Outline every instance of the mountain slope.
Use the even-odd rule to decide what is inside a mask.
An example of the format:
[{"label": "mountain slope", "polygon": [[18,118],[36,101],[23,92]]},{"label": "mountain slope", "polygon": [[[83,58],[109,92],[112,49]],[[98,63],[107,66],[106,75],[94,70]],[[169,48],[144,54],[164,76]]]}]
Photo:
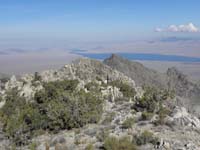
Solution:
[{"label": "mountain slope", "polygon": [[151,69],[147,68],[141,64],[137,62],[131,61],[121,57],[114,54],[111,57],[104,60],[103,63],[111,67],[112,68],[117,70],[123,73],[134,80],[136,84],[137,85],[141,85],[139,86],[146,85],[151,87],[153,86],[157,88],[158,89],[163,89],[161,88],[167,89],[173,91],[175,91],[176,95],[181,97],[185,99],[181,101],[183,104],[192,111],[198,112],[199,115],[200,111],[199,108],[200,104],[200,100],[199,102],[200,96],[200,88],[198,84],[194,84],[193,82],[188,79],[186,75],[179,71],[174,67],[168,69],[166,73],[163,74]]},{"label": "mountain slope", "polygon": [[199,111],[200,105],[200,87],[199,85],[194,83],[188,79],[188,77],[178,70],[176,68],[172,67],[173,68],[169,68],[166,73],[168,78],[168,89],[174,90],[176,94],[177,95],[187,99],[189,99],[183,102],[189,107],[191,111],[194,111],[200,114],[200,109]]},{"label": "mountain slope", "polygon": [[111,57],[104,60],[103,63],[111,67],[112,68],[117,70],[123,73],[134,80],[135,81],[137,85],[141,86],[145,85],[150,86],[154,86],[158,88],[161,88],[166,87],[166,75],[161,73],[159,73],[154,70],[147,68],[141,64],[137,62],[130,61],[119,56],[114,54],[113,53]]},{"label": "mountain slope", "polygon": [[[0,95],[2,95],[0,102],[0,110],[1,114],[0,121],[0,149],[4,150],[9,149],[13,149],[12,145],[16,144],[16,149],[20,149],[24,150],[31,149],[43,150],[48,149],[71,149],[75,150],[92,149],[103,149],[107,150],[118,149],[145,150],[168,149],[175,150],[179,149],[198,150],[200,143],[199,138],[200,120],[192,114],[191,114],[183,107],[177,106],[177,98],[170,95],[164,90],[156,90],[153,88],[142,89],[135,86],[135,82],[124,74],[98,61],[90,59],[79,59],[57,70],[49,70],[39,73],[24,75],[17,79],[13,76],[6,84]],[[169,70],[168,74],[176,81],[179,76],[177,72],[173,70]],[[182,83],[172,82],[182,87]],[[136,74],[143,77],[142,72]],[[145,71],[145,67],[141,70]]]}]

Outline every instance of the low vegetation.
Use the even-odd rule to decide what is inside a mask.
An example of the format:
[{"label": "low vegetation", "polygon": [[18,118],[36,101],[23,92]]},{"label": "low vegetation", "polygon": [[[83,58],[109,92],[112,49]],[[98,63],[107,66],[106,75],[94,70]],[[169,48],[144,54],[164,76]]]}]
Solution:
[{"label": "low vegetation", "polygon": [[157,114],[159,116],[158,121],[154,124],[162,124],[164,123],[164,119],[170,112],[171,111],[164,107],[163,108],[163,103],[168,99],[174,98],[173,97],[173,92],[172,92],[165,90],[158,90],[154,88],[146,87],[144,89],[145,92],[141,98],[136,98],[135,104],[134,104],[132,108],[137,111],[140,112],[142,112],[142,120],[151,120],[152,116],[153,118],[154,114]]},{"label": "low vegetation", "polygon": [[157,137],[155,137],[153,133],[147,130],[146,130],[141,133],[142,134],[137,135],[133,135],[133,137],[131,138],[127,136],[121,137],[122,138],[117,138],[112,136],[108,136],[104,141],[103,148],[106,150],[135,150],[139,149],[136,147],[150,143],[154,145],[156,145],[158,142],[159,141]]},{"label": "low vegetation", "polygon": [[144,145],[148,143],[150,143],[154,145],[156,145],[158,141],[158,139],[159,138],[155,137],[153,133],[147,130],[144,131],[139,135],[134,136],[133,140],[133,144],[134,143],[139,146]]},{"label": "low vegetation", "polygon": [[111,123],[115,116],[116,116],[115,112],[111,112],[109,113],[108,113],[104,120],[103,119],[102,124],[106,125],[107,124]]},{"label": "low vegetation", "polygon": [[150,112],[142,112],[142,120],[151,120],[154,114]]},{"label": "low vegetation", "polygon": [[114,86],[118,88],[119,88],[120,92],[122,92],[122,93],[124,97],[133,98],[136,94],[136,93],[135,89],[126,83],[123,82],[118,80],[114,80],[116,81],[109,82],[109,85]]},{"label": "low vegetation", "polygon": [[135,122],[135,119],[133,118],[127,118],[122,124],[122,128],[125,129],[131,128]]},{"label": "low vegetation", "polygon": [[129,137],[115,138],[117,137],[109,137],[105,139],[103,147],[106,150],[137,150],[137,148],[135,144],[131,141]]},{"label": "low vegetation", "polygon": [[88,144],[85,149],[86,150],[95,150],[94,146],[92,145],[94,144]]},{"label": "low vegetation", "polygon": [[15,144],[20,145],[27,144],[28,140],[42,131],[57,132],[61,130],[66,129],[78,128],[83,126],[89,123],[97,123],[101,117],[102,111],[102,100],[99,92],[94,93],[89,92],[87,93],[82,90],[78,91],[76,88],[78,84],[78,80],[65,80],[63,81],[58,81],[46,83],[43,84],[44,89],[36,93],[34,99],[31,101],[26,101],[25,98],[19,96],[17,89],[14,89],[8,92],[5,98],[6,102],[2,109],[0,110],[1,120],[3,123],[3,129],[8,137],[13,140]]},{"label": "low vegetation", "polygon": [[146,88],[145,89],[144,88],[145,92],[141,98],[137,98],[136,101],[135,106],[134,104],[134,109],[138,111],[144,111],[153,113],[156,109],[158,104],[162,99],[161,99],[159,94],[157,90],[153,88],[148,88],[150,87]]},{"label": "low vegetation", "polygon": [[158,120],[157,120],[154,122],[156,126],[157,125],[161,125],[165,124],[165,120],[164,120],[166,116],[170,114],[172,112],[170,110],[166,108],[161,105],[159,111],[157,112],[158,116]]}]

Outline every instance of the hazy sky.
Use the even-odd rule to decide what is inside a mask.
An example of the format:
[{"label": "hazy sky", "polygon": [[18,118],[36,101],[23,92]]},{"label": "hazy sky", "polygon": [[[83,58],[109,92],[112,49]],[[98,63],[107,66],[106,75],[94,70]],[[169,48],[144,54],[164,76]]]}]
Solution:
[{"label": "hazy sky", "polygon": [[[1,48],[44,48],[61,47],[68,48],[72,47],[77,48],[91,44],[99,46],[118,43],[121,42],[137,42],[137,40],[155,40],[161,38],[176,37],[181,39],[192,39],[199,40],[200,36],[198,32],[192,32],[188,29],[182,31],[177,30],[176,32],[169,29],[171,25],[179,26],[182,25],[189,28],[189,23],[198,29],[200,25],[200,18],[198,14],[200,13],[200,1],[196,0],[166,0],[168,1],[155,0],[75,0],[0,0],[0,44]],[[134,50],[134,47],[129,48]]]},{"label": "hazy sky", "polygon": [[200,57],[200,0],[0,0],[0,59],[5,58],[9,59],[8,55],[16,56],[26,54],[31,51],[30,56],[34,52],[38,54],[43,50],[43,54],[53,55],[52,51],[57,52],[70,51],[74,49],[84,49],[93,52],[126,52],[149,53],[169,54],[191,56]]}]

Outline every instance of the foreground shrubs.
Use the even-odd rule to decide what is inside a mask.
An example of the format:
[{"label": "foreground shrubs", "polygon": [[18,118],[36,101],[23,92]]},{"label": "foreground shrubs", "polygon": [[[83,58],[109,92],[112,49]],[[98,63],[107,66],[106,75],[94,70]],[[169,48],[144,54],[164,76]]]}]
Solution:
[{"label": "foreground shrubs", "polygon": [[158,113],[158,120],[157,120],[153,123],[156,125],[164,125],[165,123],[165,118],[172,112],[170,110],[166,108],[161,105],[159,110]]},{"label": "foreground shrubs", "polygon": [[141,115],[142,118],[140,119],[145,120],[151,120],[154,114],[149,112],[142,112],[142,117]]},{"label": "foreground shrubs", "polygon": [[104,145],[103,146],[104,150],[135,150],[137,149],[135,144],[131,141],[129,137],[124,137],[117,139],[119,138],[113,137],[109,137],[104,141]]},{"label": "foreground shrubs", "polygon": [[150,143],[154,145],[156,145],[158,141],[158,138],[155,137],[153,133],[147,130],[143,131],[138,137],[138,135],[134,137],[133,142],[138,145],[140,145],[138,146],[144,145],[148,143]]},{"label": "foreground shrubs", "polygon": [[157,137],[155,137],[153,133],[147,130],[146,130],[141,133],[142,134],[136,135],[135,135],[131,138],[127,136],[119,138],[118,138],[111,136],[108,137],[104,140],[103,149],[108,150],[137,150],[137,146],[145,145],[146,144],[150,143],[154,145],[156,145],[158,142],[159,141]]},{"label": "foreground shrubs", "polygon": [[27,102],[24,98],[19,96],[16,88],[9,92],[5,98],[6,99],[6,103],[0,111],[1,119],[3,123],[3,129],[8,137],[12,139],[17,145],[27,144],[28,140],[38,133],[43,130],[53,132],[58,132],[59,130],[77,128],[81,127],[89,123],[97,123],[101,117],[102,111],[102,101],[100,93],[93,93],[89,92],[87,93],[82,90],[78,91],[76,89],[78,82],[77,80],[67,80],[63,81],[57,81],[44,84],[44,89],[36,93],[34,98],[32,102]]},{"label": "foreground shrubs", "polygon": [[136,101],[135,106],[134,104],[134,109],[137,111],[144,111],[153,113],[156,109],[159,101],[160,102],[161,100],[157,90],[153,88],[145,88],[145,92],[141,98],[137,98]]},{"label": "foreground shrubs", "polygon": [[169,98],[172,98],[171,92],[166,90],[158,90],[154,88],[150,87],[145,87],[144,90],[145,91],[142,97],[141,98],[137,98],[136,101],[135,105],[133,106],[135,110],[140,111],[144,111],[154,113],[152,112],[158,111],[160,104],[161,104],[166,100]]},{"label": "foreground shrubs", "polygon": [[133,118],[127,118],[122,124],[122,128],[125,129],[131,128],[135,122],[135,119]]},{"label": "foreground shrubs", "polygon": [[173,98],[173,92],[172,92],[165,90],[158,90],[154,88],[153,88],[148,87],[144,88],[145,92],[141,98],[136,98],[135,104],[134,104],[132,108],[139,112],[142,112],[142,116],[141,119],[144,120],[151,120],[155,113],[156,114],[158,115],[158,119],[155,123],[156,125],[163,124],[164,124],[164,118],[168,115],[170,114],[170,110],[165,107],[164,106],[164,101],[165,101],[170,98]]}]

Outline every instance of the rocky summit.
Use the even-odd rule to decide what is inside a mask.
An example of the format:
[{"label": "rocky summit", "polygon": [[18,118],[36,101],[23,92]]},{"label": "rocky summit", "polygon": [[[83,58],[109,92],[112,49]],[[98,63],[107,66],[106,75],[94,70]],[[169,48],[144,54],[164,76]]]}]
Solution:
[{"label": "rocky summit", "polygon": [[198,112],[194,113],[189,105],[189,101],[194,102],[197,109],[198,102],[199,86],[189,81],[186,76],[181,73],[174,68],[170,68],[165,75],[147,68],[139,63],[129,61],[116,55],[113,55],[103,62],[86,58],[82,58],[74,61],[57,70],[49,70],[32,74],[27,74],[17,78],[13,76],[8,80],[1,82],[0,95],[0,149],[5,150],[9,149],[36,150],[111,150],[200,150],[200,121],[198,117]]}]

